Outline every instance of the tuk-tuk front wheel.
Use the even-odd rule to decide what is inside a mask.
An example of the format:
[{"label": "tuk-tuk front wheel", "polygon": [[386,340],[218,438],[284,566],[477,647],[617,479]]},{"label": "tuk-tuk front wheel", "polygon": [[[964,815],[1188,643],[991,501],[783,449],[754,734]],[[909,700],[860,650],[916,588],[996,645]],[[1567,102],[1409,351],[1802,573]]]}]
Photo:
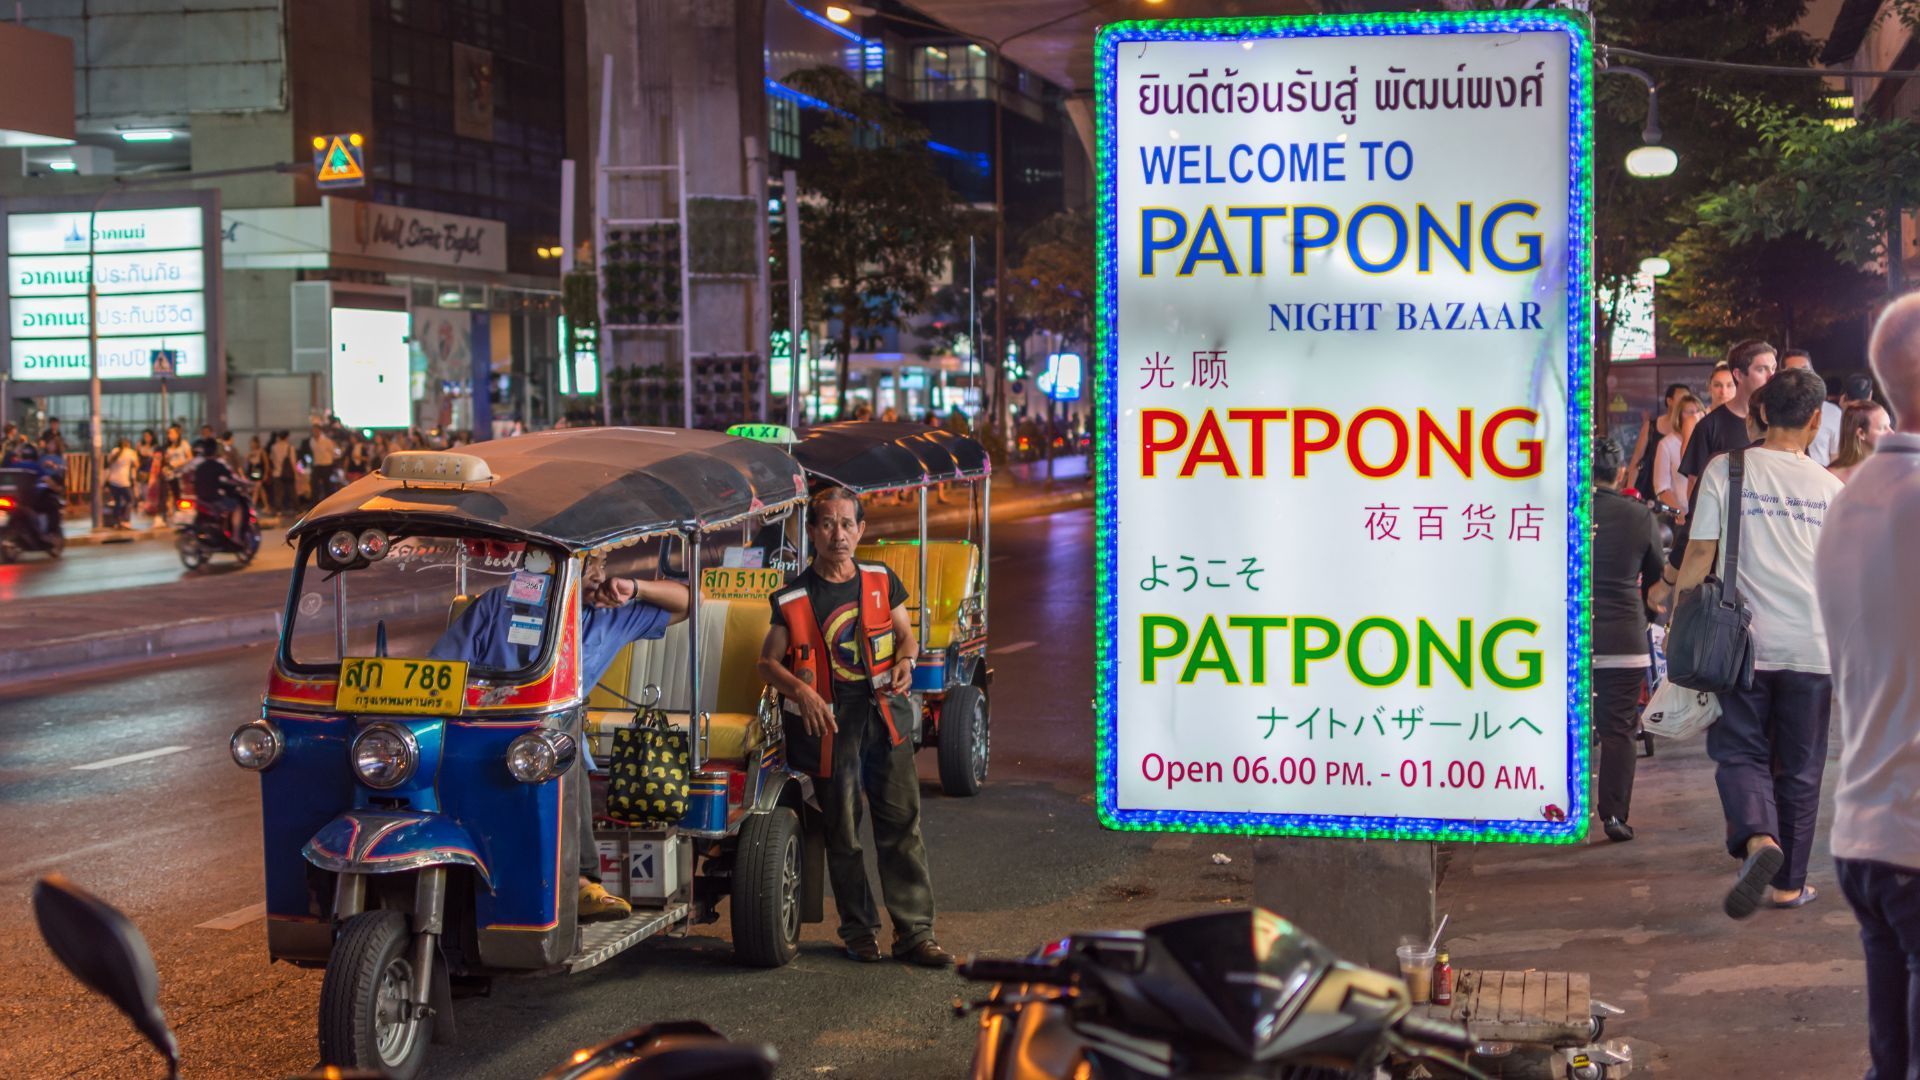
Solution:
[{"label": "tuk-tuk front wheel", "polygon": [[405,915],[395,911],[368,911],[345,922],[335,942],[322,982],[318,1029],[320,1055],[322,1064],[379,1072],[396,1080],[412,1080],[425,1061],[431,1033],[429,1019],[415,1016],[410,1003],[416,979],[411,956],[411,936]]},{"label": "tuk-tuk front wheel", "polygon": [[786,965],[797,955],[801,921],[800,892],[802,867],[799,819],[792,809],[782,806],[769,812],[750,815],[740,828],[731,882],[730,906],[732,935],[737,958],[747,965],[770,968]]},{"label": "tuk-tuk front wheel", "polygon": [[938,763],[942,789],[948,796],[973,796],[983,787],[988,772],[990,745],[990,726],[987,700],[981,688],[971,684],[961,684],[949,690],[940,709],[938,740]]}]

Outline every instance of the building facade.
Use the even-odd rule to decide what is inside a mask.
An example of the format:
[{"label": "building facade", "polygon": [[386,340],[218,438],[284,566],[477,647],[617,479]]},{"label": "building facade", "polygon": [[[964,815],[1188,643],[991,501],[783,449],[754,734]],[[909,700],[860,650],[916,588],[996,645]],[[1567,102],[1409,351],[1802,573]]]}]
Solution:
[{"label": "building facade", "polygon": [[[330,412],[359,425],[489,430],[496,419],[548,423],[565,407],[558,385],[562,159],[585,156],[582,0],[332,0],[325,4],[262,2],[211,6],[171,0],[101,7],[71,0],[31,5],[25,23],[73,43],[76,144],[2,152],[20,167],[0,169],[0,208],[64,206],[89,213],[128,204],[209,201],[217,241],[204,259],[222,318],[207,330],[206,383],[162,397],[161,381],[139,362],[102,370],[103,418],[109,438],[178,419],[249,433],[298,428]],[[85,430],[85,389],[15,364],[6,373],[8,419],[59,416],[70,433]],[[364,184],[322,191],[315,178],[316,142],[360,135]],[[358,320],[341,312],[385,312],[396,318]],[[115,332],[101,309],[101,339]],[[342,348],[365,360],[340,364]]]}]

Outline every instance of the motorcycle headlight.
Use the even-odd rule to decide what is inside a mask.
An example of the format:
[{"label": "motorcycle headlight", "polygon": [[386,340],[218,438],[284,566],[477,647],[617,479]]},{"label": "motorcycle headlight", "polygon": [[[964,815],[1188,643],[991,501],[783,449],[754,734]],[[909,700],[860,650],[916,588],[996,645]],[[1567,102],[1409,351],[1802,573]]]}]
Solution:
[{"label": "motorcycle headlight", "polygon": [[354,558],[357,542],[353,532],[342,530],[331,535],[327,540],[326,549],[328,556],[336,563],[345,564]]},{"label": "motorcycle headlight", "polygon": [[357,734],[351,745],[350,755],[355,773],[361,782],[376,789],[391,789],[407,781],[415,771],[419,758],[417,742],[410,731],[399,725],[383,722],[370,725]]},{"label": "motorcycle headlight", "polygon": [[230,754],[239,767],[252,771],[263,771],[276,763],[284,748],[284,740],[274,724],[262,719],[243,725],[236,730],[230,739]]},{"label": "motorcycle headlight", "polygon": [[577,745],[571,736],[561,731],[542,730],[517,737],[510,745],[506,756],[507,768],[517,781],[529,784],[540,783],[564,773],[572,764],[577,753]]},{"label": "motorcycle headlight", "polygon": [[361,533],[357,540],[357,549],[360,556],[370,562],[377,562],[383,558],[389,547],[389,536],[379,529],[369,529]]}]

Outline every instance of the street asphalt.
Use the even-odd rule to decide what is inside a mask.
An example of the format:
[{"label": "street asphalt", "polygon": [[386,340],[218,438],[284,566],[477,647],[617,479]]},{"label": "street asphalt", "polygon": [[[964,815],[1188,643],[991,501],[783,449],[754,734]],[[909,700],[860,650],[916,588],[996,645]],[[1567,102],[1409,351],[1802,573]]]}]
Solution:
[{"label": "street asphalt", "polygon": [[[59,870],[123,907],[145,931],[157,956],[165,1013],[180,1035],[189,1077],[276,1077],[312,1066],[318,974],[266,962],[261,918],[257,783],[229,763],[225,743],[233,727],[257,714],[267,653],[257,646],[0,690],[0,971],[0,1077],[157,1075],[156,1064],[127,1024],[58,968],[36,937],[25,901],[35,876]],[[1639,840],[1546,848],[1494,844],[1452,850],[1438,896],[1458,968],[1591,972],[1593,995],[1628,1010],[1608,1031],[1632,1048],[1637,1076],[1845,1079],[1865,1073],[1864,974],[1855,927],[1826,857],[1832,769],[1812,873],[1819,902],[1734,924],[1718,911],[1735,863],[1724,855],[1711,765],[1697,742],[1663,747],[1640,767],[1633,814]],[[925,827],[940,908],[938,938],[954,952],[1015,956],[1072,929],[1126,927],[1251,901],[1255,840],[1111,833],[1097,827],[1091,804],[1092,513],[1079,509],[995,525],[993,578],[994,758],[987,789],[970,801],[939,795],[930,754],[921,756]],[[801,957],[784,969],[754,972],[733,966],[725,918],[686,937],[647,944],[585,975],[498,982],[491,997],[458,1003],[459,1044],[433,1048],[429,1077],[535,1077],[581,1048],[655,1020],[698,1017],[733,1037],[774,1044],[788,1078],[963,1077],[974,1029],[951,1016],[950,1001],[978,993],[950,974],[842,960],[828,925],[809,927]]]},{"label": "street asphalt", "polygon": [[[0,898],[0,1016],[0,1076],[119,1076],[151,1073],[153,1065],[128,1025],[59,970],[36,937],[25,900],[34,876],[58,870],[123,907],[145,932],[158,960],[164,1009],[181,1038],[188,1076],[273,1077],[312,1066],[318,974],[266,962],[262,922],[249,911],[261,895],[257,782],[230,764],[225,745],[232,728],[257,713],[267,653],[255,647],[10,692],[0,706]],[[1018,955],[1074,929],[1126,926],[1249,900],[1250,842],[1113,834],[1099,829],[1091,809],[1091,513],[1079,510],[995,526],[993,575],[994,757],[987,788],[973,800],[939,795],[930,752],[921,755],[925,827],[940,910],[938,938],[954,952]],[[835,947],[830,924],[809,927],[801,957],[778,971],[741,970],[732,963],[725,918],[684,938],[647,944],[583,975],[497,982],[491,997],[459,1003],[459,1044],[433,1048],[430,1077],[535,1077],[577,1049],[657,1019],[702,1018],[734,1037],[774,1044],[785,1076],[884,1077],[965,1075],[973,1028],[951,1016],[950,1001],[974,991],[951,973],[848,962]],[[149,752],[159,755],[95,770],[76,767]]]}]

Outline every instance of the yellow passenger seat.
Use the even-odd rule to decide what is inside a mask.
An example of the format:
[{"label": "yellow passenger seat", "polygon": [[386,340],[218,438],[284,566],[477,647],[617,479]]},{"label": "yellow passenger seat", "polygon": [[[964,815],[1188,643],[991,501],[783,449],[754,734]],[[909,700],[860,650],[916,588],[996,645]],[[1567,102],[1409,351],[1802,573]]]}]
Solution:
[{"label": "yellow passenger seat", "polygon": [[[927,646],[934,649],[946,648],[952,641],[960,603],[978,591],[979,547],[966,540],[935,540],[927,542],[927,575],[930,598]],[[908,593],[907,607],[914,615],[917,627],[919,598],[917,590],[920,544],[916,541],[866,543],[856,548],[856,561],[885,564],[901,579]]]},{"label": "yellow passenger seat", "polygon": [[[703,600],[700,605],[701,695],[703,708],[710,712],[707,756],[710,761],[740,761],[762,744],[757,712],[762,685],[755,666],[769,628],[771,607],[764,601]],[[690,702],[689,633],[686,621],[670,627],[663,638],[636,642],[622,649],[589,698],[588,731],[590,737],[630,722],[634,710],[609,689],[638,701],[648,683],[661,688],[660,706],[675,726],[687,727]],[[610,734],[606,740],[594,740],[594,749],[610,744]]]}]

